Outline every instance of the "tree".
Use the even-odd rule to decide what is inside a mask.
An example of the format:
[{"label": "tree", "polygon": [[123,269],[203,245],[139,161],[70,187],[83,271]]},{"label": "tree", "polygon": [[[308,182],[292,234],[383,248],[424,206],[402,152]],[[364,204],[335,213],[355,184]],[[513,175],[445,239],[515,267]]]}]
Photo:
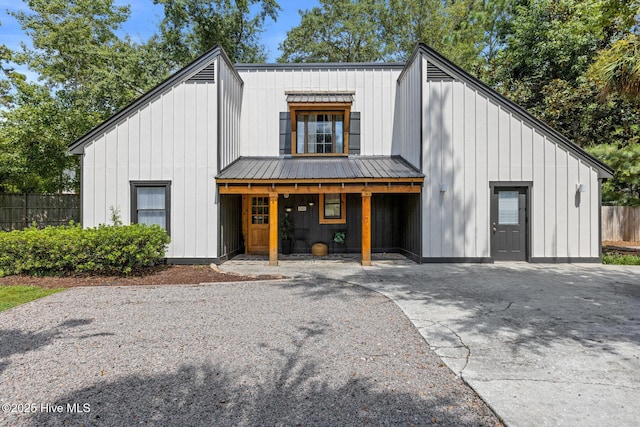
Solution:
[{"label": "tree", "polygon": [[301,24],[287,32],[287,36],[280,46],[282,54],[277,60],[281,62],[370,62],[381,61],[386,58],[386,45],[382,38],[382,18],[384,3],[378,0],[320,0],[320,6],[304,11],[299,11],[301,18]]},{"label": "tree", "polygon": [[127,37],[120,39],[116,33],[129,16],[129,6],[115,7],[112,0],[28,0],[30,10],[13,13],[32,42],[33,49],[23,44],[22,51],[14,53],[14,61],[28,66],[58,96],[65,97],[77,107],[85,109],[99,120],[109,115],[143,93],[160,78],[168,73],[168,67],[141,70],[142,63],[146,67],[152,64],[148,57],[158,51],[156,41],[151,41],[146,45],[137,45]]},{"label": "tree", "polygon": [[512,33],[506,37],[506,47],[497,55],[497,73],[495,81],[505,93],[515,93],[521,96],[516,101],[528,108],[534,107],[542,101],[543,87],[552,81],[560,79],[572,82],[582,75],[587,69],[598,49],[603,45],[605,30],[602,24],[602,1],[598,0],[577,1],[573,0],[533,0],[529,6],[521,5],[516,8],[516,14],[511,22]]},{"label": "tree", "polygon": [[640,101],[640,37],[636,34],[629,33],[626,37],[616,41],[607,49],[600,51],[595,61],[591,66],[589,70],[590,76],[601,83],[603,87],[602,95],[605,96],[612,93],[616,93],[628,96],[636,99]]},{"label": "tree", "polygon": [[478,32],[474,23],[470,22],[472,14],[469,9],[476,0],[443,1],[437,0],[320,0],[320,5],[309,10],[300,11],[301,24],[287,32],[287,37],[281,45],[282,55],[278,61],[309,62],[373,62],[387,60],[406,60],[418,42],[423,42],[458,59],[465,57],[477,58],[477,47],[467,42],[469,33]]},{"label": "tree", "polygon": [[11,51],[4,44],[0,44],[0,108],[7,108],[10,106],[12,97],[11,94],[11,86],[8,78],[13,71],[8,65],[11,60]]},{"label": "tree", "polygon": [[71,171],[77,168],[77,159],[67,154],[67,145],[74,133],[72,124],[80,122],[81,117],[73,117],[60,100],[53,98],[45,86],[27,82],[22,75],[15,74],[13,78],[14,98],[17,108],[2,112],[2,124],[0,128],[0,174],[2,181],[1,192],[54,192],[73,189],[77,184],[75,175]]},{"label": "tree", "polygon": [[423,42],[443,54],[449,59],[469,71],[476,68],[480,53],[483,49],[482,40],[484,36],[484,29],[482,25],[482,15],[484,2],[476,0],[388,0],[388,19],[385,24],[386,37],[390,44],[390,48],[396,55],[397,59],[406,60],[418,42]]},{"label": "tree", "polygon": [[143,45],[134,44],[129,38],[120,39],[115,33],[128,16],[128,7],[115,7],[112,0],[29,0],[30,10],[13,13],[31,39],[33,47],[22,46],[21,52],[4,52],[7,59],[24,65],[39,75],[40,83],[28,82],[25,77],[3,66],[4,109],[0,111],[0,147],[4,149],[0,159],[0,173],[5,191],[54,192],[77,187],[77,158],[67,154],[67,145],[143,93],[163,78],[169,70],[159,54],[157,41],[153,39]]},{"label": "tree", "polygon": [[603,202],[619,205],[640,206],[640,144],[632,144],[625,147],[621,148],[615,144],[603,144],[589,148],[590,153],[604,161],[615,170],[614,177],[603,185],[602,192],[602,196]]},{"label": "tree", "polygon": [[541,119],[559,131],[569,139],[582,147],[588,147],[600,144],[612,144],[621,148],[635,144],[640,144],[640,109],[637,103],[616,94],[611,94],[604,100],[598,99],[601,88],[596,82],[585,77],[580,77],[574,83],[559,79],[555,80],[544,86],[541,104],[534,110]]},{"label": "tree", "polygon": [[265,21],[269,18],[275,21],[280,7],[275,0],[154,0],[155,4],[163,5],[165,16],[160,25],[160,36],[163,48],[175,67],[181,67],[216,45],[221,45],[233,62],[264,62],[266,58],[265,47],[260,44],[258,36],[263,30]]},{"label": "tree", "polygon": [[[407,60],[418,42],[424,42],[439,51],[464,68],[472,72],[480,70],[485,63],[481,56],[505,15],[502,11],[515,0],[369,0],[362,1],[349,0],[320,0],[319,6],[300,12],[301,24],[287,32],[287,37],[280,46],[283,53],[278,60],[284,62],[341,62],[397,60]],[[492,43],[492,49],[498,48]]]}]

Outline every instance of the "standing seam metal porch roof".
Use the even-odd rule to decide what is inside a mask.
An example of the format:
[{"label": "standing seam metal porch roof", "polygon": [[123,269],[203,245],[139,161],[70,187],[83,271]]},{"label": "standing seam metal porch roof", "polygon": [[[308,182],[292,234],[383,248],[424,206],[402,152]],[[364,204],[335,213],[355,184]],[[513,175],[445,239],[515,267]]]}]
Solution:
[{"label": "standing seam metal porch roof", "polygon": [[342,91],[326,92],[328,91],[308,92],[288,91],[284,93],[287,95],[286,103],[352,103],[354,92],[350,91]]},{"label": "standing seam metal porch roof", "polygon": [[360,179],[364,181],[386,179],[414,179],[419,180],[425,178],[423,174],[399,156],[356,156],[352,157],[241,157],[223,170],[216,176],[217,181],[234,180],[240,181],[257,180],[271,181],[285,180]]}]

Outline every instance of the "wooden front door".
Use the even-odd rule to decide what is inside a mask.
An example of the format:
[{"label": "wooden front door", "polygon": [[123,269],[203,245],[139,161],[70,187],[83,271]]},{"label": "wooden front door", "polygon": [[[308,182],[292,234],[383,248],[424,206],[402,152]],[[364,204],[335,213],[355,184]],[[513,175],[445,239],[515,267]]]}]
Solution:
[{"label": "wooden front door", "polygon": [[494,260],[501,261],[527,261],[527,248],[528,236],[527,223],[528,219],[527,210],[527,189],[523,187],[496,187],[492,190],[491,211],[491,255]]},{"label": "wooden front door", "polygon": [[251,196],[248,208],[249,212],[248,225],[248,243],[247,252],[250,254],[269,254],[269,198],[266,194],[261,196]]}]

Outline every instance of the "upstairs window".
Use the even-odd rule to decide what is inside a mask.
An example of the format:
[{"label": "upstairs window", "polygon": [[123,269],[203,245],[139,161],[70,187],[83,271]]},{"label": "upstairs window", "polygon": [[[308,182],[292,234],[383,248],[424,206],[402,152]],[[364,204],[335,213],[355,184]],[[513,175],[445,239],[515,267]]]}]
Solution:
[{"label": "upstairs window", "polygon": [[291,148],[293,155],[348,155],[349,121],[351,107],[353,99],[353,92],[322,92],[316,93],[294,92],[287,92],[287,100],[290,110],[292,143]]},{"label": "upstairs window", "polygon": [[297,124],[296,128],[297,132],[296,139],[296,153],[301,154],[341,154],[345,153],[344,140],[345,140],[344,129],[344,112],[301,112],[296,115]]}]

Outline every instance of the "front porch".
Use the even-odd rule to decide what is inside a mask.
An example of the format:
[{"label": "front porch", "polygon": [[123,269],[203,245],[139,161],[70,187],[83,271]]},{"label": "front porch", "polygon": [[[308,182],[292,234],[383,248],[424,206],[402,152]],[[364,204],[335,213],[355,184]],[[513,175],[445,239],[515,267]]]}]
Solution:
[{"label": "front porch", "polygon": [[[282,249],[283,231],[283,219],[290,223],[292,253],[310,253],[311,246],[316,243],[326,243],[330,253],[360,254],[361,265],[370,265],[373,252],[400,252],[414,259],[420,258],[420,194],[424,176],[399,158],[352,159],[344,157],[337,159],[247,159],[233,164],[216,178],[222,211],[235,210],[226,208],[225,204],[240,205],[242,238],[245,254],[268,255],[269,265],[277,265]],[[336,232],[345,232],[344,243],[334,242]],[[221,217],[221,227],[229,231],[234,227],[226,227]],[[289,176],[293,167],[297,171]],[[256,173],[262,178],[256,179]]]}]

